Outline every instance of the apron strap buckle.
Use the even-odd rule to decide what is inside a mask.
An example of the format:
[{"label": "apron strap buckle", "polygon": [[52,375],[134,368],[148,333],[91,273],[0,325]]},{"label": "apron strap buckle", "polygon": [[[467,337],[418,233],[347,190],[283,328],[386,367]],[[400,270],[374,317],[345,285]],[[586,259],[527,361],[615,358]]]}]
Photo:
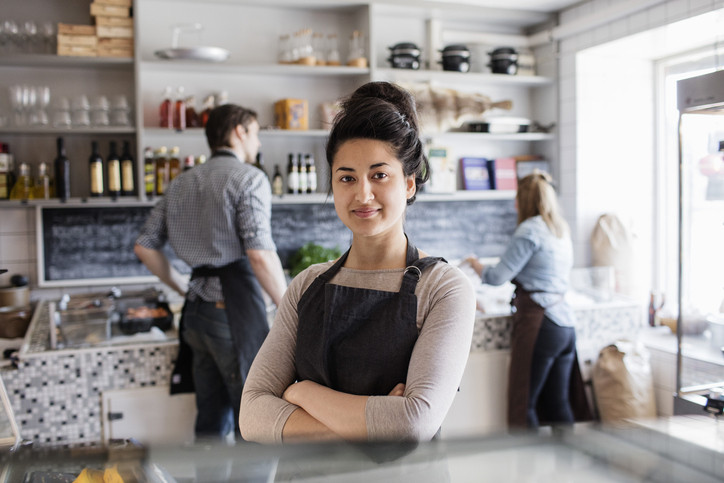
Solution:
[{"label": "apron strap buckle", "polygon": [[409,271],[413,270],[416,272],[416,276],[418,281],[420,280],[422,274],[421,270],[417,266],[413,265],[406,267],[403,274],[407,274]]}]

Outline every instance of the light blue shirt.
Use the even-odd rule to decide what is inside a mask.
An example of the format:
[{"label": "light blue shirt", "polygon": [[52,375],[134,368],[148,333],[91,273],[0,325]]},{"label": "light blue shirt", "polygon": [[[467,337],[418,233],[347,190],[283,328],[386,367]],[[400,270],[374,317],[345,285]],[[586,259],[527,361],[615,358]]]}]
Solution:
[{"label": "light blue shirt", "polygon": [[498,264],[484,267],[481,280],[486,284],[497,285],[516,279],[526,291],[537,292],[531,294],[532,299],[544,308],[546,316],[560,326],[574,326],[574,313],[563,298],[569,286],[569,276],[573,263],[573,251],[570,237],[557,238],[551,231],[539,215],[523,221],[516,229],[510,242]]}]

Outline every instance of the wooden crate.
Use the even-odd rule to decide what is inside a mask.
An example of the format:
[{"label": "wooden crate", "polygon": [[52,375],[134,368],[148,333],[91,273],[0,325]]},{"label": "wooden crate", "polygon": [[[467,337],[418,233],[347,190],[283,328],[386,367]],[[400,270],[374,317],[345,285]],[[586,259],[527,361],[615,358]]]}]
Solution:
[{"label": "wooden crate", "polygon": [[96,35],[96,27],[92,25],[76,25],[72,24],[58,23],[57,28],[58,34],[79,35]]},{"label": "wooden crate", "polygon": [[95,47],[84,46],[68,45],[63,45],[59,44],[57,52],[59,56],[74,56],[93,57],[97,57],[97,48]]},{"label": "wooden crate", "polygon": [[58,34],[57,39],[58,45],[77,46],[96,47],[98,43],[98,37],[94,35],[78,35],[62,34]]},{"label": "wooden crate", "polygon": [[97,2],[90,3],[90,12],[91,16],[100,16],[123,17],[130,17],[130,8],[128,7],[112,5],[107,5],[101,4]]},{"label": "wooden crate", "polygon": [[126,38],[133,39],[133,27],[101,26],[97,26],[97,36],[100,38]]},{"label": "wooden crate", "polygon": [[101,16],[95,16],[95,24],[98,26],[121,27],[133,27],[133,18],[129,17],[123,17]]}]

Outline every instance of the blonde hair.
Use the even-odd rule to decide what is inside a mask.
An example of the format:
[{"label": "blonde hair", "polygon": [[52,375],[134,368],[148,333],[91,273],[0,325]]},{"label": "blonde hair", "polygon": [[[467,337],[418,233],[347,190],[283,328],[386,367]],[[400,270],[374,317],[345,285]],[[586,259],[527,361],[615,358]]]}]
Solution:
[{"label": "blonde hair", "polygon": [[562,215],[555,191],[552,185],[552,177],[546,173],[535,169],[532,173],[519,180],[516,198],[518,209],[518,224],[532,217],[540,215],[550,230],[556,237],[561,238],[569,234],[569,227]]}]

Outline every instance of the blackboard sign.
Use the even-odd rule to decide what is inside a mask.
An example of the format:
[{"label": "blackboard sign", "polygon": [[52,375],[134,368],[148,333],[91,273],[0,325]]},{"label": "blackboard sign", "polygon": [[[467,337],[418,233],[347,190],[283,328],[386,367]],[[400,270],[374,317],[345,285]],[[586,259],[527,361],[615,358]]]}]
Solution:
[{"label": "blackboard sign", "polygon": [[[153,207],[146,205],[127,206],[38,207],[39,259],[39,282],[41,286],[103,284],[152,282],[156,280],[134,254],[133,247],[141,228]],[[516,226],[516,214],[513,200],[419,200],[407,210],[405,230],[417,247],[435,256],[442,256],[450,260],[459,259],[471,254],[481,257],[496,257],[502,254]],[[275,203],[272,208],[272,235],[284,266],[288,266],[289,257],[305,243],[312,242],[330,248],[336,247],[343,251],[351,244],[351,233],[338,218],[331,200],[319,203]],[[174,267],[182,273],[190,273],[190,268],[167,246],[164,250]]]},{"label": "blackboard sign", "polygon": [[[423,201],[419,200],[407,209],[405,231],[416,246],[434,256],[442,256],[449,260],[459,259],[472,254],[482,257],[496,257],[502,254],[516,227],[517,217],[513,200],[487,200]],[[338,247],[344,252],[351,244],[351,233],[338,218],[332,201],[320,204],[274,204],[272,218],[272,233],[282,262],[285,266],[289,258],[295,251],[307,242],[313,242],[328,248]]]},{"label": "blackboard sign", "polygon": [[[152,207],[135,205],[106,207],[95,206],[81,207],[39,207],[39,233],[40,237],[39,282],[40,286],[152,282],[156,280],[134,254],[133,247],[138,234]],[[170,247],[166,247],[165,252],[174,267],[182,273],[190,273],[190,268],[175,256]]]}]

